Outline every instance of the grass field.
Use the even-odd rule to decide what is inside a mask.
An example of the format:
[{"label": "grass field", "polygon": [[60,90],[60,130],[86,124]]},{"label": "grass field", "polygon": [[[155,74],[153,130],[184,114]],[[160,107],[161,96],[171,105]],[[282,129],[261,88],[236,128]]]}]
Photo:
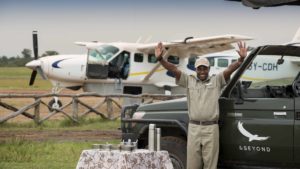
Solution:
[{"label": "grass field", "polygon": [[[43,141],[36,140],[34,141],[25,139],[20,136],[16,136],[6,139],[0,139],[0,169],[57,169],[74,169],[81,154],[82,150],[91,148],[92,144],[99,144],[107,142],[116,144],[120,142],[120,139],[107,140],[104,142],[100,137],[99,141],[89,141],[88,138],[84,141],[80,140],[59,140],[43,139]],[[82,131],[82,132],[94,130],[101,130],[106,131],[107,135],[110,135],[109,131],[117,131],[120,126],[120,120],[113,121],[103,120],[98,116],[94,116],[90,118],[80,119],[80,124],[76,124],[65,118],[53,119],[47,121],[41,125],[36,125],[32,120],[28,121],[19,120],[17,121],[9,121],[0,125],[0,133],[9,133],[13,135],[16,133],[26,133],[30,132],[37,133],[41,131],[49,133],[67,131]],[[28,86],[31,73],[31,70],[24,67],[0,67],[0,90],[4,92],[25,91],[31,91],[48,90],[50,94],[52,88],[51,83],[47,80],[43,80],[38,74],[34,86]],[[17,107],[21,107],[28,101],[25,99],[18,99],[14,100],[2,99],[2,101],[10,103],[9,101],[14,102],[13,105]],[[6,115],[7,112],[1,112],[0,114]],[[0,108],[0,111],[4,111],[5,110]],[[20,118],[24,118],[21,115]]]},{"label": "grass field", "polygon": [[33,121],[27,122],[18,123],[12,122],[8,122],[1,124],[0,123],[0,127],[1,131],[12,131],[10,132],[24,130],[28,131],[45,130],[53,130],[57,131],[62,130],[79,130],[77,131],[84,130],[93,130],[97,129],[102,130],[117,130],[120,126],[120,120],[110,121],[112,120],[104,120],[99,117],[93,117],[95,118],[90,118],[80,119],[80,123],[75,123],[68,119],[47,121],[40,125],[35,124]]},{"label": "grass field", "polygon": [[[26,140],[21,137],[14,137],[0,142],[0,169],[49,169],[74,169],[76,166],[82,150],[91,148],[93,144],[104,144],[107,142],[114,144],[119,144],[120,139],[101,141],[101,139],[98,141],[59,141],[52,140],[42,141],[32,141]],[[71,131],[78,130],[76,131],[89,130],[117,130],[120,126],[120,120],[111,121],[92,118],[90,119],[82,119],[80,124],[75,124],[68,120],[60,120],[47,122],[40,126],[35,125],[33,122],[23,123],[5,123],[0,125],[0,133],[4,131],[12,132],[16,131],[20,132],[50,131],[58,132],[62,130],[67,131]]]},{"label": "grass field", "polygon": [[47,90],[51,91],[52,85],[51,87],[51,83],[47,80],[43,80],[38,74],[35,81],[35,82],[33,86],[28,86],[32,70],[29,69],[25,67],[0,67],[0,89],[3,90],[15,90],[13,89],[22,90],[32,90],[30,89],[39,90]]},{"label": "grass field", "polygon": [[[91,149],[92,144],[104,144],[104,142],[55,142],[51,141],[41,142],[35,142],[23,140],[15,139],[0,144],[0,169],[74,169],[76,166],[80,156],[82,150],[87,149]],[[116,144],[120,142],[119,140],[112,140],[108,142],[111,143]]]},{"label": "grass field", "polygon": [[75,123],[68,119],[47,121],[44,123],[40,125],[35,124],[33,121],[20,123],[16,123],[12,122],[12,123],[8,122],[1,124],[0,125],[1,130],[4,131],[10,131],[31,130],[61,130],[91,130],[95,129],[104,130],[109,130],[113,129],[116,130],[120,127],[120,123],[121,123],[119,119],[114,121],[110,120],[104,120],[99,117],[92,117],[94,118],[90,118],[80,119],[80,123]]}]

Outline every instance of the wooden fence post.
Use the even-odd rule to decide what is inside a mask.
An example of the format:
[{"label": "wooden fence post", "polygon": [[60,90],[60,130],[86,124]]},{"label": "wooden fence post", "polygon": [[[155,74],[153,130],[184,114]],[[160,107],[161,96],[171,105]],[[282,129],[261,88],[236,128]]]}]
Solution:
[{"label": "wooden fence post", "polygon": [[112,119],[113,108],[112,99],[110,97],[106,97],[107,105],[107,115],[108,119]]},{"label": "wooden fence post", "polygon": [[[34,122],[39,125],[40,123],[40,104],[42,102],[39,102],[39,104],[37,104],[34,108]],[[37,101],[37,99],[39,98],[35,97],[35,101]]]},{"label": "wooden fence post", "polygon": [[73,116],[73,120],[74,118],[77,122],[79,120],[78,117],[78,98],[76,97],[72,97],[72,102]]}]

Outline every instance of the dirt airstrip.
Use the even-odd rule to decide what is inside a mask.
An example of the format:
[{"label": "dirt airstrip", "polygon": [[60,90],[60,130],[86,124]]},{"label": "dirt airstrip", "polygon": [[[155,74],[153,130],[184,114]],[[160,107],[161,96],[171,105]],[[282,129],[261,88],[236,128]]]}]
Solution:
[{"label": "dirt airstrip", "polygon": [[104,141],[109,140],[120,139],[121,141],[121,132],[118,130],[105,130],[107,131],[99,130],[94,130],[72,131],[1,131],[0,129],[0,142],[3,141],[15,139],[27,140],[32,141],[44,141],[48,140],[61,141]]}]

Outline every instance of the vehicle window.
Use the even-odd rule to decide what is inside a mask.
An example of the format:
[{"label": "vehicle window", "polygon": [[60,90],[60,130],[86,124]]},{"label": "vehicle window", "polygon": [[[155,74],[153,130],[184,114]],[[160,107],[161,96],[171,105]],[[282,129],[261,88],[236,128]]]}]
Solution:
[{"label": "vehicle window", "polygon": [[285,97],[292,97],[294,92],[293,91],[292,84],[298,73],[299,67],[295,64],[291,64],[291,60],[299,59],[299,58],[288,56],[284,56],[284,64],[277,64],[278,59],[282,56],[258,55],[253,61],[242,75],[241,78],[242,84],[247,84],[246,86],[243,86],[244,93],[244,97],[247,98],[255,97],[257,98],[262,97],[262,98]]},{"label": "vehicle window", "polygon": [[170,55],[167,60],[169,62],[173,64],[179,64],[179,57],[177,56]]},{"label": "vehicle window", "polygon": [[148,57],[148,62],[151,63],[157,63],[157,60],[155,54],[149,54]]},{"label": "vehicle window", "polygon": [[134,56],[134,61],[137,62],[143,62],[144,57],[142,53],[135,53]]},{"label": "vehicle window", "polygon": [[218,59],[218,67],[228,67],[228,59]]},{"label": "vehicle window", "polygon": [[213,67],[215,64],[215,58],[214,57],[211,57],[207,58],[209,62],[211,67]]},{"label": "vehicle window", "polygon": [[231,62],[232,63],[236,62],[238,60],[236,59],[232,59]]}]

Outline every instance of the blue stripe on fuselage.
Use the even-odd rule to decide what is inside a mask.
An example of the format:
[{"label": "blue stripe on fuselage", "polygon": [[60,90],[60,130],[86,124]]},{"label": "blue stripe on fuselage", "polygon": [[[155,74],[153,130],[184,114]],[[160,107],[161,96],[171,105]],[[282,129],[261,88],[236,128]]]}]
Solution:
[{"label": "blue stripe on fuselage", "polygon": [[60,59],[62,60],[55,61],[52,65],[53,68],[62,68],[57,65],[62,61],[67,59]]}]

